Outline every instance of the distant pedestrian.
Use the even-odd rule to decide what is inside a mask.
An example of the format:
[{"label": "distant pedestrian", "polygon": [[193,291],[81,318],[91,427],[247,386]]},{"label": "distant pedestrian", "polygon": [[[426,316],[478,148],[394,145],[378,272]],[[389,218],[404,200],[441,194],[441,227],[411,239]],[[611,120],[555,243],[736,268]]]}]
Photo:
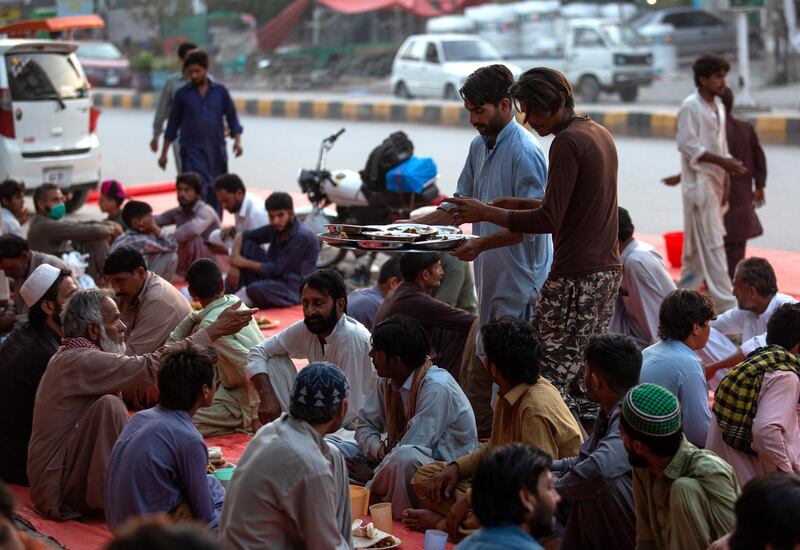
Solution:
[{"label": "distant pedestrian", "polygon": [[[153,125],[153,136],[150,143],[150,148],[153,153],[158,153],[159,138],[164,131],[164,124],[169,118],[175,93],[188,82],[183,66],[186,56],[198,48],[195,44],[188,42],[183,42],[178,47],[177,53],[181,66],[179,70],[167,79],[161,92],[154,116]],[[179,144],[179,140],[174,140],[172,144],[173,153],[175,158],[176,168],[177,173],[182,173],[181,167]]]},{"label": "distant pedestrian", "polygon": [[725,89],[725,79],[731,65],[724,59],[714,55],[704,55],[696,60],[693,66],[694,78],[697,90],[685,99],[678,113],[677,130],[678,148],[681,154],[681,176],[684,217],[684,241],[681,277],[678,286],[697,290],[704,282],[720,313],[736,306],[728,273],[724,244],[725,229],[723,218],[727,205],[728,175],[743,176],[748,170],[741,161],[730,156],[726,136],[726,117],[720,97]]},{"label": "distant pedestrian", "polygon": [[726,112],[726,135],[730,154],[743,163],[747,170],[745,175],[731,175],[728,202],[728,209],[724,216],[725,234],[725,246],[729,277],[733,280],[737,264],[745,257],[746,240],[763,235],[763,229],[754,209],[764,205],[767,174],[766,158],[754,127],[747,121],[736,118],[732,114],[734,95],[731,89],[726,87],[720,96]]},{"label": "distant pedestrian", "polygon": [[198,50],[188,54],[184,62],[184,71],[190,81],[175,94],[164,139],[159,165],[164,170],[167,164],[167,151],[180,132],[180,153],[182,170],[199,173],[203,179],[203,190],[202,197],[221,217],[222,209],[212,184],[218,176],[228,173],[227,155],[225,147],[225,134],[224,117],[234,141],[233,152],[237,157],[242,155],[241,135],[243,130],[239,122],[234,104],[227,89],[208,77],[209,58],[206,52]]}]

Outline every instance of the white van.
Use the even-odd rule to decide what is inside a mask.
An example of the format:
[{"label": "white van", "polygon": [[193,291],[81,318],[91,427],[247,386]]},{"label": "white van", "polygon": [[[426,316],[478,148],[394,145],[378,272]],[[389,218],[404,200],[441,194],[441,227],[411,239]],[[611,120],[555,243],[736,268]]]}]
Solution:
[{"label": "white van", "polygon": [[441,98],[455,100],[459,99],[458,91],[468,76],[480,67],[497,63],[506,65],[517,78],[521,73],[520,68],[504,61],[502,56],[492,45],[482,38],[467,34],[426,34],[409,36],[398,50],[393,63],[391,81],[392,90],[396,96],[405,98],[420,97]]},{"label": "white van", "polygon": [[45,183],[57,183],[71,197],[67,204],[68,211],[73,211],[84,203],[90,190],[96,188],[100,179],[100,154],[96,126],[99,112],[93,108],[89,84],[74,51],[79,47],[75,43],[44,40],[0,39],[0,180],[10,178],[23,181],[29,191]]}]

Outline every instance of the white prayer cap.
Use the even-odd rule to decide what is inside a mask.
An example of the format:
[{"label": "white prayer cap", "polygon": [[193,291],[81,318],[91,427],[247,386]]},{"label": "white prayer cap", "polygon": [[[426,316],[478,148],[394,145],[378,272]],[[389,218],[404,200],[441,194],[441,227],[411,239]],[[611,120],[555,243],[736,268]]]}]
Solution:
[{"label": "white prayer cap", "polygon": [[33,307],[51,287],[59,277],[61,270],[48,264],[42,264],[36,268],[30,276],[25,281],[20,290],[21,295],[28,307]]}]

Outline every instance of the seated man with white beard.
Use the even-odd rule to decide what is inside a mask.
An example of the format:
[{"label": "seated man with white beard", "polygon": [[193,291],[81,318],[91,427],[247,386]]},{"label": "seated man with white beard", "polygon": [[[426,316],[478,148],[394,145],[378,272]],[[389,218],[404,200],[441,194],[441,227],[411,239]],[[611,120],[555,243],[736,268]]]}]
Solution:
[{"label": "seated man with white beard", "polygon": [[376,375],[369,355],[371,335],[368,329],[346,314],[347,304],[347,291],[340,272],[330,269],[321,269],[307,276],[300,287],[304,318],[249,351],[247,362],[247,374],[259,395],[260,402],[258,412],[259,420],[263,425],[271,422],[289,410],[289,396],[298,371],[291,359],[306,359],[310,362],[329,362],[340,368],[346,375],[350,388],[349,406],[343,425],[349,429],[376,380]]},{"label": "seated man with white beard", "polygon": [[[40,512],[51,518],[62,520],[105,510],[104,489],[108,464],[114,443],[128,421],[127,411],[121,400],[115,393],[154,384],[162,355],[177,346],[173,344],[162,347],[154,353],[134,356],[125,356],[125,326],[109,289],[88,289],[75,293],[66,305],[62,323],[63,339],[41,380],[35,399],[31,440],[29,447],[27,470],[33,503]],[[186,339],[201,346],[211,345],[218,338],[236,333],[249,323],[256,310],[239,308],[242,303],[238,302],[223,312],[215,322]]]}]

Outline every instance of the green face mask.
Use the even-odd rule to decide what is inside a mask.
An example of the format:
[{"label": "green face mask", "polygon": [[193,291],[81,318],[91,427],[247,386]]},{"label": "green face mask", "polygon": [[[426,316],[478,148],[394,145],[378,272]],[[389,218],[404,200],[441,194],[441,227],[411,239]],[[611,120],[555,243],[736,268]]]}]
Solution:
[{"label": "green face mask", "polygon": [[64,217],[66,213],[66,208],[65,204],[61,203],[54,206],[48,211],[47,216],[54,220],[58,220]]}]

